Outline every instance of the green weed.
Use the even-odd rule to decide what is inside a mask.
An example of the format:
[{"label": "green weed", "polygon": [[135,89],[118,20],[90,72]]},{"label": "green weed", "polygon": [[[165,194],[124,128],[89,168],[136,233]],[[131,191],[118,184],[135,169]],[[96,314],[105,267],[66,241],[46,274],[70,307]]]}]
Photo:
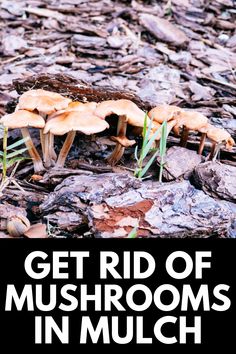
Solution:
[{"label": "green weed", "polygon": [[[24,144],[27,139],[23,138],[8,146],[8,128],[0,126],[1,130],[3,130],[3,149],[0,153],[0,163],[2,166],[2,177],[0,187],[0,192],[9,185],[10,182],[13,182],[18,188],[22,189],[18,184],[13,178],[17,168],[20,162],[26,159],[25,157],[21,156],[27,149],[28,148],[17,148],[20,146]],[[8,170],[12,165],[16,165],[8,178],[7,174]]]},{"label": "green weed", "polygon": [[[159,154],[161,158],[161,163],[160,167],[159,180],[161,183],[162,178],[164,163],[164,157],[166,152],[167,136],[167,123],[166,121],[156,130],[154,134],[152,133],[153,121],[151,118],[151,123],[147,128],[147,112],[145,115],[143,131],[143,140],[141,150],[138,156],[138,147],[136,146],[134,154],[135,154],[135,158],[137,162],[137,166],[134,172],[134,176],[138,178],[142,179],[149,169],[152,164]],[[153,149],[153,145],[155,141],[159,134],[161,134],[160,143],[160,147],[157,149]],[[153,156],[149,160],[144,167],[144,160],[150,152],[154,152]]]}]

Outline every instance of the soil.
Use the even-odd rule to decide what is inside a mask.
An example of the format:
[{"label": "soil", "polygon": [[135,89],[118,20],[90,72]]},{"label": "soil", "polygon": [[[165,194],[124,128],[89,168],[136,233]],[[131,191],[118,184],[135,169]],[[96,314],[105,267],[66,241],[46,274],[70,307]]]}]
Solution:
[{"label": "soil", "polygon": [[[82,0],[2,0],[0,8],[0,116],[14,110],[19,95],[31,88],[44,88],[84,102],[92,100],[99,102],[104,100],[124,98],[132,100],[144,111],[159,104],[166,103],[201,112],[206,115],[211,123],[226,130],[236,139],[236,21],[235,2],[231,0],[204,1],[199,0],[143,1]],[[134,178],[132,170],[137,166],[134,157],[134,147],[127,148],[121,161],[114,167],[109,166],[106,159],[114,149],[115,143],[109,138],[116,133],[117,117],[111,117],[111,129],[95,136],[77,135],[63,170],[50,169],[42,176],[34,176],[32,163],[25,159],[18,167],[15,177],[23,192],[11,184],[0,197],[1,237],[7,237],[6,224],[9,215],[27,215],[32,225],[46,224],[48,237],[126,237],[138,224],[137,233],[139,237],[235,237],[234,224],[236,212],[234,206],[236,195],[233,181],[236,177],[236,147],[229,151],[222,147],[217,163],[206,162],[211,146],[210,141],[206,144],[201,162],[195,153],[198,149],[200,138],[197,134],[190,134],[187,149],[179,148],[179,140],[172,133],[169,137],[164,183],[158,184],[159,160],[155,161],[148,172],[148,178],[141,182]],[[9,132],[9,144],[14,142],[22,136],[17,129]],[[56,154],[60,151],[65,137],[55,137]],[[135,140],[140,148],[143,139],[135,137],[135,132],[129,128],[128,137]],[[40,152],[39,133],[31,129],[33,139]],[[8,175],[13,171],[10,167]]]}]

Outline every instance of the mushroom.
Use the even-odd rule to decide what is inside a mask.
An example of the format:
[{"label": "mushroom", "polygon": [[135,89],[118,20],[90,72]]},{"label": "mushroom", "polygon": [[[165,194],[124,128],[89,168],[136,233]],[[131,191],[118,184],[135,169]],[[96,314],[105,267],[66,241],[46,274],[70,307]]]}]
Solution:
[{"label": "mushroom", "polygon": [[[175,117],[178,112],[182,112],[181,108],[177,106],[165,104],[161,105],[159,105],[155,107],[148,112],[148,116],[152,119],[154,127],[153,131],[156,131],[161,125],[164,121],[167,121],[167,137],[172,129],[173,129],[175,134],[178,135],[178,129],[174,128],[176,127],[176,122]],[[160,140],[161,136],[161,131],[160,133],[156,139],[156,142]]]},{"label": "mushroom", "polygon": [[211,152],[209,158],[210,159],[215,160],[221,147],[225,146],[227,150],[231,150],[235,142],[234,140],[228,132],[224,129],[218,128],[210,124],[208,124],[206,132],[206,136],[212,141],[212,145]]},{"label": "mushroom", "polygon": [[44,119],[38,114],[24,110],[19,110],[13,113],[3,116],[0,121],[4,126],[11,129],[20,128],[23,138],[25,138],[25,144],[31,157],[33,161],[34,167],[35,172],[38,173],[44,170],[43,163],[41,158],[30,136],[29,132],[28,127],[32,127],[36,128],[43,129],[45,125]]},{"label": "mushroom", "polygon": [[87,102],[85,103],[77,101],[72,101],[74,102],[70,102],[67,108],[64,109],[56,112],[49,116],[51,117],[49,118],[57,116],[57,114],[61,114],[65,112],[80,111],[87,111],[85,110],[93,111],[96,109],[97,105],[97,103],[95,102]]},{"label": "mushroom", "polygon": [[117,127],[117,136],[111,136],[111,140],[115,141],[116,142],[116,146],[112,153],[108,158],[108,162],[112,165],[115,165],[122,157],[124,153],[125,148],[132,146],[137,142],[134,140],[130,140],[126,137],[127,125],[127,119],[125,115],[121,115],[123,116],[119,116],[119,119]]},{"label": "mushroom", "polygon": [[94,111],[96,109],[97,105],[97,103],[95,102],[88,102],[84,103],[77,101],[72,101],[68,106],[65,111],[82,111],[89,110]]},{"label": "mushroom", "polygon": [[161,124],[165,121],[167,121],[167,122],[173,119],[174,119],[175,115],[177,112],[181,112],[182,110],[180,107],[172,105],[162,104],[164,105],[159,105],[155,107],[148,112],[148,116],[152,119],[157,122]]},{"label": "mushroom", "polygon": [[109,128],[109,124],[105,121],[94,115],[92,111],[88,109],[86,110],[57,113],[49,117],[44,129],[44,134],[50,133],[56,135],[63,135],[67,133],[67,136],[64,143],[59,155],[56,163],[56,167],[64,167],[65,160],[72,145],[77,131],[81,132],[87,135],[91,135],[103,131],[108,128]]},{"label": "mushroom", "polygon": [[[46,120],[48,115],[61,110],[66,109],[71,101],[71,99],[64,97],[57,93],[40,89],[30,90],[21,95],[19,99],[18,108],[23,109],[30,111],[36,111]],[[54,150],[54,135],[50,134],[43,135],[42,131],[40,131],[40,136],[42,148],[44,159],[45,167],[49,167],[53,165],[57,157]]]},{"label": "mushroom", "polygon": [[20,96],[18,105],[19,109],[25,109],[30,111],[34,111],[35,109],[43,115],[47,115],[52,113],[56,111],[62,110],[68,107],[68,106],[71,101],[71,99],[64,97],[61,95],[57,93],[41,89],[37,89],[35,90],[30,90],[26,92]]},{"label": "mushroom", "polygon": [[208,123],[208,119],[202,114],[198,112],[188,111],[180,111],[175,114],[175,118],[177,122],[175,126],[175,131],[178,132],[180,127],[183,127],[183,129],[181,137],[180,144],[182,147],[186,147],[189,133],[189,131],[200,131],[204,132],[204,130]]},{"label": "mushroom", "polygon": [[[126,138],[127,124],[137,127],[143,128],[145,118],[145,114],[136,104],[129,100],[121,99],[116,101],[112,100],[104,101],[97,105],[97,107],[94,112],[94,114],[103,119],[110,115],[114,114],[119,117],[117,128],[117,136],[111,139],[116,141],[116,146],[113,152],[108,158],[108,162],[112,165],[114,165],[120,160],[124,153],[125,147],[131,146],[135,144],[135,140],[130,140]],[[150,120],[151,119],[147,118],[147,126],[150,124]]]}]

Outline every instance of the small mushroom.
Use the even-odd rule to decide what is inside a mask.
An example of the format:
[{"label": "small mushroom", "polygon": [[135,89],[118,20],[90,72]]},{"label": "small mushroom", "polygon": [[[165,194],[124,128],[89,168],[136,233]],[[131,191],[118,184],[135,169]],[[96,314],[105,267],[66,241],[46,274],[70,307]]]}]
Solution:
[{"label": "small mushroom", "polygon": [[[114,114],[119,117],[117,128],[117,135],[116,146],[112,154],[108,157],[108,161],[111,165],[115,165],[120,160],[124,153],[125,147],[134,145],[135,143],[134,139],[129,142],[128,143],[128,139],[126,138],[127,124],[137,127],[143,128],[145,118],[145,114],[136,104],[129,100],[123,99],[114,101],[112,100],[104,101],[98,104],[94,114],[103,119],[104,119],[110,115]],[[147,118],[147,127],[150,123],[150,120],[151,119]],[[125,146],[120,143],[121,141],[125,141]]]},{"label": "small mushroom", "polygon": [[19,237],[21,236],[30,229],[30,223],[28,219],[25,216],[21,215],[11,216],[7,221],[7,230],[10,236]]},{"label": "small mushroom", "polygon": [[50,119],[57,116],[59,113],[59,115],[65,112],[80,111],[89,111],[87,110],[94,112],[97,106],[97,103],[95,102],[89,102],[85,103],[77,101],[72,101],[74,102],[69,103],[68,107],[62,110],[58,111],[54,113],[49,116]]},{"label": "small mushroom", "polygon": [[45,125],[44,119],[38,114],[24,110],[19,110],[13,113],[3,116],[0,121],[6,128],[13,129],[20,128],[23,138],[25,138],[25,144],[28,149],[28,152],[32,159],[34,165],[34,169],[36,173],[38,173],[44,170],[43,163],[41,158],[31,138],[28,127],[32,127],[36,128],[43,129]]},{"label": "small mushroom", "polygon": [[67,156],[70,149],[72,145],[77,131],[81,132],[87,135],[90,135],[101,132],[108,128],[109,128],[109,124],[105,121],[94,115],[91,110],[88,109],[83,111],[74,111],[59,113],[51,116],[47,122],[44,129],[44,134],[51,133],[55,135],[63,135],[67,133],[67,136],[64,143],[59,155],[56,163],[56,167],[63,167]]},{"label": "small mushroom", "polygon": [[[165,121],[167,121],[167,137],[172,129],[173,129],[175,135],[179,135],[178,133],[178,129],[174,128],[176,127],[176,122],[175,117],[178,112],[182,112],[182,109],[179,107],[174,105],[162,104],[164,105],[159,105],[155,107],[148,112],[148,116],[153,120],[153,123],[154,127],[153,132],[160,128],[161,124]],[[160,140],[161,136],[161,131],[160,133],[156,139],[156,145],[158,145],[158,141]]]},{"label": "small mushroom", "polygon": [[71,101],[71,99],[64,97],[57,93],[40,89],[30,90],[26,92],[20,96],[18,105],[19,109],[25,109],[31,111],[37,110],[39,112],[43,115],[47,115],[60,110],[66,109]]},{"label": "small mushroom", "polygon": [[165,121],[167,121],[167,122],[173,119],[174,119],[175,115],[177,112],[181,112],[182,110],[180,107],[172,105],[162,104],[164,105],[159,105],[155,107],[148,112],[148,116],[152,119],[160,124],[161,124]]},{"label": "small mushroom", "polygon": [[189,133],[189,131],[202,131],[203,133],[203,129],[207,126],[208,122],[208,119],[202,114],[198,112],[186,111],[182,111],[175,114],[175,116],[176,122],[175,129],[177,132],[181,126],[183,129],[181,137],[180,144],[182,147],[186,147]]},{"label": "small mushroom", "polygon": [[96,107],[97,107],[97,103],[95,102],[89,102],[83,103],[78,101],[74,101],[69,104],[67,109],[64,111],[83,111],[88,110],[95,111]]},{"label": "small mushroom", "polygon": [[119,119],[117,129],[117,136],[111,136],[111,140],[115,141],[116,142],[116,146],[112,153],[109,157],[108,160],[111,165],[115,165],[122,157],[126,148],[134,145],[137,142],[134,140],[130,140],[126,137],[127,125],[127,120],[126,116],[120,116]]},{"label": "small mushroom", "polygon": [[225,146],[227,150],[231,150],[235,142],[234,140],[228,132],[224,129],[218,128],[210,124],[209,123],[207,129],[206,134],[207,138],[211,140],[212,144],[211,152],[209,158],[211,160],[215,160],[222,146]]},{"label": "small mushroom", "polygon": [[[71,99],[64,97],[57,93],[40,89],[30,90],[21,95],[19,99],[18,108],[23,109],[30,111],[36,111],[46,120],[48,115],[53,114],[54,112],[66,109],[71,101]],[[40,136],[45,166],[47,168],[53,165],[57,157],[54,148],[54,135],[50,134],[43,135],[42,131],[40,131]]]}]

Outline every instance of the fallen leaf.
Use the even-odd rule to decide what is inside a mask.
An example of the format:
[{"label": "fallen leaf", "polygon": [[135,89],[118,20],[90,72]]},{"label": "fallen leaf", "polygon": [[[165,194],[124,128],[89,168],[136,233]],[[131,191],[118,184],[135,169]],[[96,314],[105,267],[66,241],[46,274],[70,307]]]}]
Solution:
[{"label": "fallen leaf", "polygon": [[48,238],[48,235],[46,229],[46,225],[41,223],[39,223],[32,225],[30,228],[24,235],[29,238]]}]

